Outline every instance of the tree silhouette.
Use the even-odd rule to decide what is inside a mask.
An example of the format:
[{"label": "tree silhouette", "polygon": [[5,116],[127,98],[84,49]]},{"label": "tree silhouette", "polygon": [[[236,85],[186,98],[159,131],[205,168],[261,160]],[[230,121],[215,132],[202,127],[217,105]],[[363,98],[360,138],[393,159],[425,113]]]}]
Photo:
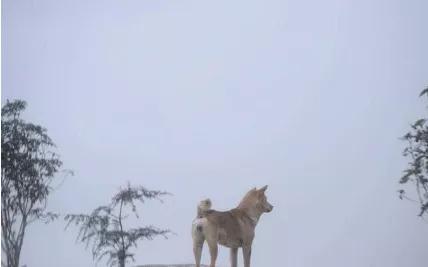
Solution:
[{"label": "tree silhouette", "polygon": [[45,128],[25,121],[21,118],[21,113],[25,110],[26,102],[20,100],[16,100],[11,102],[7,102],[2,108],[1,126],[2,130],[1,135],[2,148],[1,155],[1,205],[2,247],[5,257],[2,261],[2,266],[13,267],[18,267],[22,247],[27,226],[37,220],[49,221],[55,219],[57,215],[46,211],[47,198],[52,189],[50,185],[54,176],[62,165],[58,155],[50,150],[55,147]]},{"label": "tree silhouette", "polygon": [[94,259],[98,261],[104,257],[107,257],[109,266],[117,266],[124,267],[128,259],[134,260],[134,254],[130,252],[130,248],[137,247],[137,242],[144,239],[152,240],[155,237],[160,235],[166,238],[170,231],[152,226],[125,229],[124,221],[128,216],[125,212],[125,207],[130,207],[133,214],[138,218],[136,202],[144,203],[146,199],[157,199],[162,201],[161,197],[170,194],[166,192],[148,190],[142,186],[132,187],[129,183],[126,188],[120,190],[112,199],[110,204],[106,206],[100,206],[92,211],[90,214],[70,214],[65,216],[65,220],[68,221],[66,228],[73,223],[80,227],[77,238],[80,242],[85,243],[87,248],[92,242],[92,254]]},{"label": "tree silhouette", "polygon": [[[421,118],[412,124],[410,131],[403,136],[403,140],[407,141],[408,145],[403,152],[403,156],[410,158],[409,166],[404,170],[404,174],[400,180],[400,184],[413,184],[416,192],[417,200],[413,199],[406,194],[407,192],[403,189],[398,190],[400,199],[407,199],[419,203],[420,207],[419,216],[423,216],[428,214],[428,124],[426,118]],[[428,86],[420,93],[420,97],[426,95],[428,98]]]}]

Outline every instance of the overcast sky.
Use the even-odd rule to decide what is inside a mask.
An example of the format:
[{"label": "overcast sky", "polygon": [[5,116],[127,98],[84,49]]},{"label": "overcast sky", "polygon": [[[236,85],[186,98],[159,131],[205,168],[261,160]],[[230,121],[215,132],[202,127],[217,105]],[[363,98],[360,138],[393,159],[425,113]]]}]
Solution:
[{"label": "overcast sky", "polygon": [[[268,198],[275,207],[273,212],[262,217],[257,227],[252,260],[254,266],[333,267],[427,267],[428,239],[428,223],[417,217],[418,206],[397,198],[398,180],[407,162],[400,154],[405,145],[399,138],[419,116],[426,115],[426,102],[417,95],[428,83],[428,1],[343,1],[248,1],[150,1],[2,0],[2,100],[20,98],[28,102],[25,118],[45,126],[56,143],[66,168],[74,170],[76,176],[67,178],[49,198],[49,210],[65,213],[87,212],[99,205],[106,204],[114,192],[128,182],[174,193],[163,204],[151,202],[141,208],[140,225],[151,224],[172,229],[176,234],[165,240],[161,238],[141,243],[136,252],[136,264],[193,262],[190,228],[197,201],[209,196],[217,210],[233,208],[248,189],[269,184]],[[76,229],[65,232],[63,220],[48,225],[35,224],[28,228],[21,259],[29,267],[94,267],[90,252],[75,242]],[[229,251],[221,247],[218,262],[220,266],[228,266]],[[203,261],[208,262],[208,250],[204,249]]]}]

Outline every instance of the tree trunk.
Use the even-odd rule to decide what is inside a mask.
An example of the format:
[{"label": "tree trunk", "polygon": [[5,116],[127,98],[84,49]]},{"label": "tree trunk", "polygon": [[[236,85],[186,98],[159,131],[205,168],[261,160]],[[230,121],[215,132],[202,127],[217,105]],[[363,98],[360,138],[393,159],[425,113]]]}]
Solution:
[{"label": "tree trunk", "polygon": [[6,267],[19,267],[20,249],[15,247],[13,248],[12,248],[8,251],[4,251],[6,258]]},{"label": "tree trunk", "polygon": [[[19,267],[20,257],[21,250],[27,224],[26,215],[22,220],[18,232],[16,236],[11,234],[12,230],[10,227],[2,227],[2,249],[6,257],[5,265],[3,261],[2,260],[2,264],[6,267]],[[2,222],[2,226],[11,226],[10,222],[6,223],[7,222]]]},{"label": "tree trunk", "polygon": [[119,258],[119,267],[125,267],[125,259],[123,258]]},{"label": "tree trunk", "polygon": [[123,230],[122,220],[122,216],[123,200],[121,200],[119,215],[119,219],[118,217],[120,229],[121,235],[121,243],[122,247],[120,252],[118,253],[122,254],[119,256],[119,267],[125,267],[126,252],[125,245]]}]

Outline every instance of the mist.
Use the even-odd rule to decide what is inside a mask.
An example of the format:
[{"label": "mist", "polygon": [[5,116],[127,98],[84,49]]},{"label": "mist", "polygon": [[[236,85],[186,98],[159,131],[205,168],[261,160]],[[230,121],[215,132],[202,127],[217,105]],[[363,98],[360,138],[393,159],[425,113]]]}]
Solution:
[{"label": "mist", "polygon": [[[419,208],[413,203],[398,199],[399,179],[408,161],[400,154],[406,145],[400,138],[417,118],[426,115],[426,101],[417,95],[428,83],[428,29],[428,1],[150,1],[3,0],[2,5],[2,99],[22,99],[28,102],[25,119],[43,125],[55,143],[66,168],[74,171],[74,177],[57,175],[55,191],[49,196],[48,209],[62,214],[87,212],[108,202],[114,193],[128,182],[170,192],[164,203],[153,201],[145,203],[135,224],[169,228],[175,233],[166,240],[162,238],[141,242],[137,249],[135,265],[152,264],[193,263],[191,227],[199,200],[209,197],[215,210],[228,210],[236,206],[247,191],[254,187],[269,185],[266,195],[275,208],[271,213],[262,216],[257,227],[252,256],[252,266],[332,267],[336,266],[359,267],[363,266],[426,267],[428,223],[417,216]],[[28,227],[20,262],[30,267],[95,266],[91,253],[76,241],[77,228],[64,231],[65,222],[61,219],[49,224],[36,223]],[[229,250],[219,248],[218,266],[229,266]],[[209,252],[205,246],[202,263],[209,264]]]}]

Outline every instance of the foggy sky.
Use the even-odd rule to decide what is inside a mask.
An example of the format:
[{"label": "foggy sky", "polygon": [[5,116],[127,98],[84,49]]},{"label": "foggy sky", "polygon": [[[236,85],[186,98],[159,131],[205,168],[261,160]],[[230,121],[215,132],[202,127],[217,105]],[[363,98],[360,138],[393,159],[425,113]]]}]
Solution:
[{"label": "foggy sky", "polygon": [[[149,202],[140,209],[140,225],[152,224],[173,230],[176,234],[165,240],[161,238],[141,243],[136,252],[136,264],[193,262],[190,227],[199,199],[210,197],[216,210],[233,208],[248,189],[269,184],[268,199],[275,207],[273,212],[262,217],[257,227],[252,260],[253,266],[334,267],[425,267],[428,253],[428,224],[417,217],[418,206],[397,198],[398,180],[407,163],[400,153],[406,144],[398,139],[419,116],[426,115],[426,102],[417,95],[428,83],[428,30],[428,1],[270,1],[149,1],[3,0],[2,8],[2,100],[20,98],[28,102],[25,118],[45,126],[62,156],[65,168],[75,170],[75,177],[58,178],[60,186],[49,198],[49,210],[64,213],[86,212],[109,201],[113,193],[128,182],[174,193],[163,203]],[[75,242],[76,228],[64,232],[64,222],[60,220],[48,225],[39,223],[29,226],[20,263],[33,267],[57,267],[94,266],[90,252]],[[218,262],[220,266],[228,266],[229,250],[220,248]],[[202,262],[208,262],[208,251],[205,246]]]}]

